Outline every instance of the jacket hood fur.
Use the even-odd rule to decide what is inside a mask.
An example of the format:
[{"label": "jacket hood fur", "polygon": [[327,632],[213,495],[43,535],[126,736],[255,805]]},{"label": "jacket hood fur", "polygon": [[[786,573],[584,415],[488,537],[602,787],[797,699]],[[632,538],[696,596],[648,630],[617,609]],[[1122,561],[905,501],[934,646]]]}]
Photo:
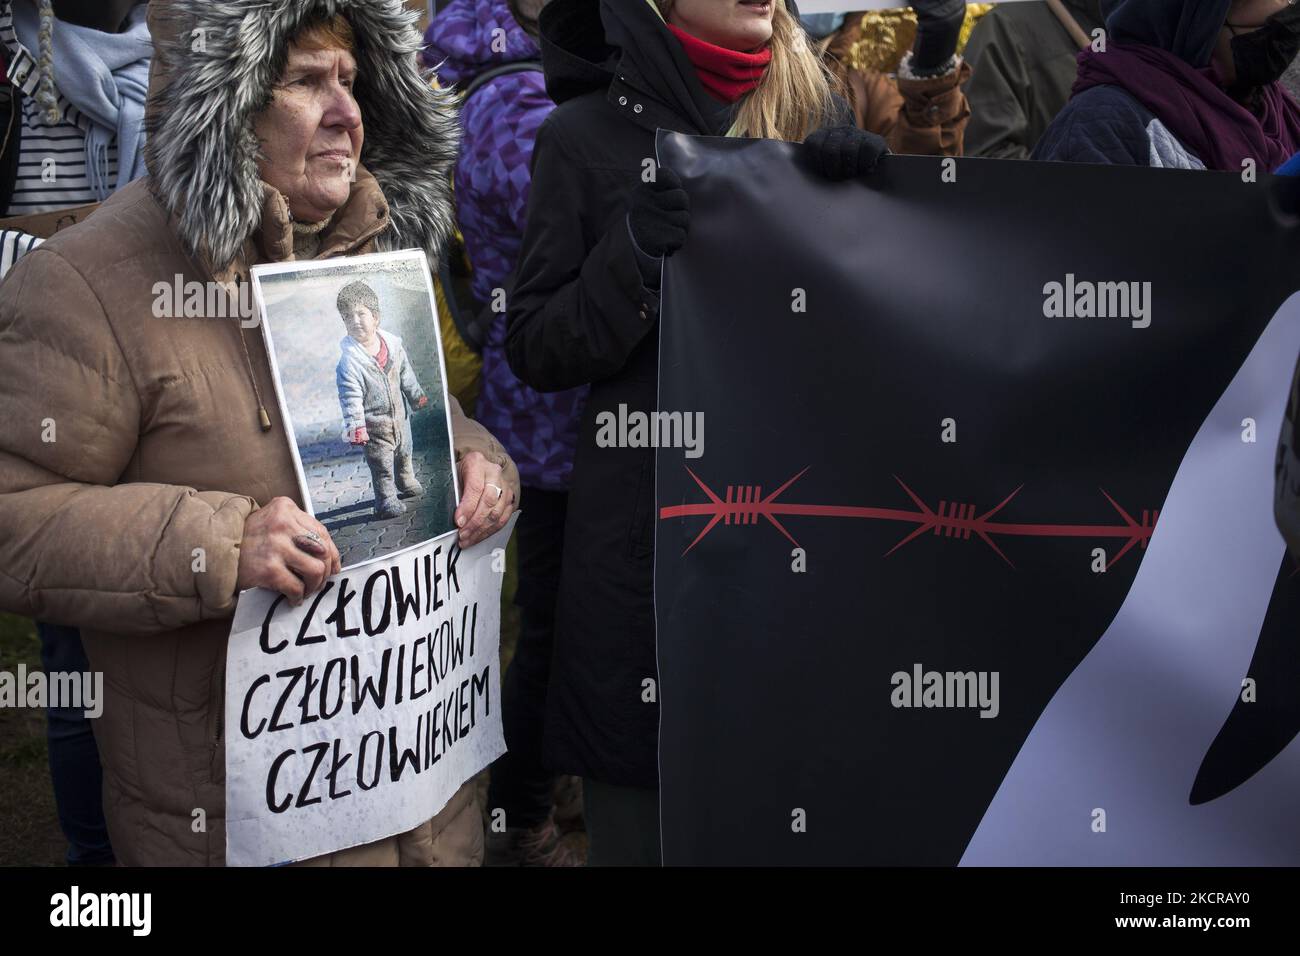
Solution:
[{"label": "jacket hood fur", "polygon": [[356,35],[358,74],[354,90],[366,130],[360,164],[375,177],[389,205],[390,226],[379,239],[380,248],[420,248],[436,259],[453,230],[449,175],[455,160],[459,131],[452,92],[435,90],[421,72],[417,57],[422,44],[414,14],[395,0],[151,0],[149,16],[155,51],[146,122],[148,136],[145,153],[153,195],[171,215],[186,251],[219,270],[233,263],[260,226],[265,194],[258,170],[259,145],[253,131],[253,117],[270,103],[275,82],[286,64],[289,41],[307,21],[338,13],[347,18]]}]

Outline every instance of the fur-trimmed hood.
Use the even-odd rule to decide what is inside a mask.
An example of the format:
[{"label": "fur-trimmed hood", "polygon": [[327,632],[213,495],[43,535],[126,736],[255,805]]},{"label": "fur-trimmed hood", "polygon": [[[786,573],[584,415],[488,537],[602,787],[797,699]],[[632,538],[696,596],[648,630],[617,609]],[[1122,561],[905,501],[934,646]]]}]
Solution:
[{"label": "fur-trimmed hood", "polygon": [[265,187],[257,169],[259,145],[253,131],[253,117],[270,102],[274,82],[284,68],[290,38],[315,16],[343,14],[356,33],[358,74],[355,91],[365,130],[361,164],[378,182],[389,207],[389,227],[379,239],[380,248],[419,247],[436,258],[454,229],[448,176],[456,156],[458,126],[452,93],[434,89],[417,64],[421,41],[414,14],[394,0],[151,0],[149,15],[155,50],[146,123],[148,138],[145,154],[153,195],[169,212],[185,249],[217,272],[235,263],[262,223]]}]

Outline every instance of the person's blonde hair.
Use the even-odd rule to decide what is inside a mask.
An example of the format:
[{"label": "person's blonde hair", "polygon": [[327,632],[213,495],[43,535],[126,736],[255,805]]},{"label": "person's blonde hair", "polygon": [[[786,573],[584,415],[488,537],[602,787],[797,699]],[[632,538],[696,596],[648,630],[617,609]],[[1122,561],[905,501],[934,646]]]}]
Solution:
[{"label": "person's blonde hair", "polygon": [[[727,135],[732,136],[769,138],[797,142],[828,121],[834,114],[834,96],[839,84],[811,43],[803,27],[787,9],[784,0],[773,0],[772,36],[769,45],[773,56],[757,87],[742,100],[737,110],[734,124]],[[655,0],[660,13],[666,22],[676,0]]]}]

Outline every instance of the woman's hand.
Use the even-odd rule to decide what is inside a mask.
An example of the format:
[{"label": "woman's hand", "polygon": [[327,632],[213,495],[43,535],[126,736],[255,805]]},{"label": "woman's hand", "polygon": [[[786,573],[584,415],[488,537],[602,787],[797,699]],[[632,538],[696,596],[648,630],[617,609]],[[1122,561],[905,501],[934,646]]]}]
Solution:
[{"label": "woman's hand", "polygon": [[962,0],[914,0],[911,4],[916,13],[918,21],[917,35],[913,47],[912,71],[919,73],[933,73],[945,65],[956,54],[961,28],[966,18],[966,3]]},{"label": "woman's hand", "polygon": [[286,497],[278,497],[251,514],[246,521],[239,551],[237,589],[261,587],[281,593],[296,607],[309,595],[319,590],[328,576],[341,572],[341,556],[323,525]]},{"label": "woman's hand", "polygon": [[878,135],[851,125],[843,125],[823,128],[811,133],[802,145],[804,154],[821,175],[833,182],[857,177],[872,172],[882,156],[888,154],[889,150],[885,140]]},{"label": "woman's hand", "polygon": [[653,258],[671,255],[684,244],[690,225],[689,198],[680,179],[672,170],[659,167],[652,182],[643,182],[632,190],[629,203],[628,223],[633,239],[642,252]]},{"label": "woman's hand", "polygon": [[466,548],[483,540],[503,527],[514,510],[514,493],[504,484],[501,466],[493,463],[478,451],[468,453],[458,464],[458,473],[462,490],[461,502],[454,515],[459,532],[459,546]]}]

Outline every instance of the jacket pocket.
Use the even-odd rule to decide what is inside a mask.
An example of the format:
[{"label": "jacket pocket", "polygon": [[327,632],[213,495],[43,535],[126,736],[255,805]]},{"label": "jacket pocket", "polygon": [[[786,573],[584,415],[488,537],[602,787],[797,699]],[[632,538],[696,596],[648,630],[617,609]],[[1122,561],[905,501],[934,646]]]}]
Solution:
[{"label": "jacket pocket", "polygon": [[653,521],[655,472],[654,474],[655,456],[654,450],[646,450],[640,468],[629,533],[629,550],[632,557],[642,559],[653,555]]}]

